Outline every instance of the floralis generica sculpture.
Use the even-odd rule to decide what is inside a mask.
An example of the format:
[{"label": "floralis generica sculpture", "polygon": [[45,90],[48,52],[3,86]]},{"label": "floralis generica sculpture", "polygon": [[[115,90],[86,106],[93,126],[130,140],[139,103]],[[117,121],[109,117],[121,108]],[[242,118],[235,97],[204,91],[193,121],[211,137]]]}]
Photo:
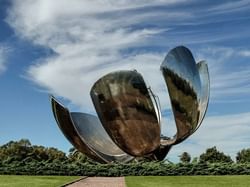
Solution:
[{"label": "floralis generica sculpture", "polygon": [[207,109],[209,98],[209,76],[207,64],[203,61],[196,63],[190,50],[183,46],[179,46],[171,50],[167,55],[160,68],[166,84],[170,98],[177,131],[172,138],[161,136],[161,113],[159,103],[152,91],[146,84],[141,74],[135,70],[123,70],[109,73],[95,82],[90,91],[90,95],[96,110],[97,116],[85,113],[71,112],[53,97],[51,97],[52,110],[57,123],[63,133],[76,149],[98,162],[107,163],[116,161],[121,162],[128,162],[134,159],[145,157],[154,160],[163,160],[169,151],[173,146],[182,142],[196,131],[201,124]]}]

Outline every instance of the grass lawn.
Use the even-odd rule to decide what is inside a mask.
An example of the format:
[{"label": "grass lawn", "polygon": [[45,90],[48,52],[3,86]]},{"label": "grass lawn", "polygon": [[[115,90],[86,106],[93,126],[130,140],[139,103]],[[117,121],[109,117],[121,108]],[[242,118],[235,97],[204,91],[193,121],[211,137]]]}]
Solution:
[{"label": "grass lawn", "polygon": [[77,179],[81,177],[77,176],[30,176],[12,175],[0,175],[0,186],[3,187],[57,187]]},{"label": "grass lawn", "polygon": [[246,176],[242,175],[244,176],[138,176],[140,177],[134,176],[130,176],[125,178],[126,183],[127,187],[250,187],[250,176]]}]

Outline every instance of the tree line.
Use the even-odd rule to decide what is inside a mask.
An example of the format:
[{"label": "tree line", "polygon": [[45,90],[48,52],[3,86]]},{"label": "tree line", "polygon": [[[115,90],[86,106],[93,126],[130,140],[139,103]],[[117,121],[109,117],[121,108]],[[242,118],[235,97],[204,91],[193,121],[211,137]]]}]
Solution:
[{"label": "tree line", "polygon": [[216,147],[209,148],[198,157],[191,159],[191,155],[184,151],[180,156],[180,162],[176,164],[166,161],[153,161],[149,162],[146,158],[139,161],[135,160],[127,164],[122,163],[100,164],[95,162],[73,148],[70,149],[68,154],[65,153],[53,147],[49,148],[42,146],[32,145],[28,139],[22,139],[18,141],[11,141],[1,146],[0,147],[0,174],[50,175],[74,175],[97,176],[116,176],[139,175],[213,175],[250,174],[250,148],[241,150],[238,152],[234,162],[231,157],[222,152],[218,151]]},{"label": "tree line", "polygon": [[[193,158],[192,163],[198,163],[196,162],[203,163],[229,163],[229,164],[234,162],[230,156],[228,155],[226,155],[222,152],[218,151],[216,147],[214,146],[215,147],[208,148],[205,153],[203,153],[198,157],[200,158],[195,157]],[[241,151],[237,152],[236,158],[235,159],[236,163],[250,163],[250,148],[246,149],[242,149]],[[185,152],[184,152],[178,157],[180,157],[180,161],[184,163],[190,163],[191,161],[191,156],[189,153]]]}]

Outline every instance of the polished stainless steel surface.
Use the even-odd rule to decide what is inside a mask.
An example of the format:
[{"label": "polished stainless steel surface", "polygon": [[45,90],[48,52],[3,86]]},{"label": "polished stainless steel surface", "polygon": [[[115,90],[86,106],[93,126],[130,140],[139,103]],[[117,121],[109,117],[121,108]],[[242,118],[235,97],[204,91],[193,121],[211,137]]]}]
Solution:
[{"label": "polished stainless steel surface", "polygon": [[205,61],[200,61],[197,65],[198,70],[200,75],[201,85],[201,98],[199,107],[201,112],[198,125],[197,124],[196,130],[200,126],[205,116],[206,111],[208,106],[209,100],[210,87],[208,67]]},{"label": "polished stainless steel surface", "polygon": [[73,146],[81,152],[88,156],[90,158],[99,162],[104,163],[106,161],[101,158],[85,144],[79,136],[75,128],[71,119],[70,114],[67,108],[66,108],[61,104],[53,97],[51,97],[51,101],[52,109],[54,116],[59,127],[65,136],[71,143]]},{"label": "polished stainless steel surface", "polygon": [[165,140],[161,140],[161,145],[171,145],[176,144],[181,142],[191,135],[200,125],[205,114],[208,102],[209,94],[209,80],[207,68],[205,62],[201,62],[196,65],[196,64],[191,52],[185,47],[180,46],[171,50],[166,57],[161,66],[161,68],[169,93],[176,124],[177,132],[173,139]]},{"label": "polished stainless steel surface", "polygon": [[66,137],[77,149],[91,158],[99,162],[106,163],[116,161],[123,162],[127,162],[134,159],[147,158],[153,160],[163,160],[173,146],[183,141],[195,132],[201,124],[206,112],[208,104],[210,84],[207,64],[203,61],[196,64],[191,52],[186,47],[180,46],[173,49],[169,52],[161,65],[161,70],[167,86],[170,97],[172,107],[177,129],[175,136],[170,138],[160,134],[161,116],[161,109],[159,99],[153,92],[150,87],[147,87],[141,74],[136,71],[118,71],[105,75],[95,82],[90,92],[91,97],[97,113],[98,117],[90,114],[75,112],[71,112],[51,96],[52,109],[58,125]]},{"label": "polished stainless steel surface", "polygon": [[155,95],[151,89],[152,88],[148,88],[149,94],[151,98],[152,102],[153,100],[153,105],[156,112],[158,123],[161,124],[161,116],[162,118],[161,113],[161,109],[159,99],[157,95]]},{"label": "polished stainless steel surface", "polygon": [[91,148],[96,154],[107,162],[117,161],[121,162],[125,162],[129,161],[133,159],[133,157],[125,153],[114,143],[108,135],[107,133],[102,126],[99,120],[96,116],[90,114],[75,112],[71,112],[71,116],[74,126],[83,142]]},{"label": "polished stainless steel surface", "polygon": [[128,162],[134,158],[125,153],[114,144],[110,138],[101,125],[99,119],[95,116],[89,114],[81,113],[69,113],[68,109],[62,105],[52,97],[51,100],[54,116],[60,128],[66,137],[72,144],[74,146],[80,151],[85,154],[89,157],[95,160],[100,162],[105,163],[116,161],[123,162]]},{"label": "polished stainless steel surface", "polygon": [[105,129],[108,133],[113,141],[123,150],[129,154],[136,156],[142,156],[155,150],[159,146],[160,140],[160,126],[158,122],[158,115],[146,85],[141,75],[136,71],[119,71],[117,72],[109,73],[97,81],[93,86],[90,94],[98,115]]}]

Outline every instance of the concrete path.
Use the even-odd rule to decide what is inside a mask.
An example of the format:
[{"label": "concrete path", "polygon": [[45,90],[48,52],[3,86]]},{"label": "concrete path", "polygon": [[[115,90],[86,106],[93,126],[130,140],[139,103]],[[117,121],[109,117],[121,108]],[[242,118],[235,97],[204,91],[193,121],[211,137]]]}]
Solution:
[{"label": "concrete path", "polygon": [[66,187],[126,187],[125,182],[125,178],[123,177],[88,177],[72,184],[71,184]]}]

